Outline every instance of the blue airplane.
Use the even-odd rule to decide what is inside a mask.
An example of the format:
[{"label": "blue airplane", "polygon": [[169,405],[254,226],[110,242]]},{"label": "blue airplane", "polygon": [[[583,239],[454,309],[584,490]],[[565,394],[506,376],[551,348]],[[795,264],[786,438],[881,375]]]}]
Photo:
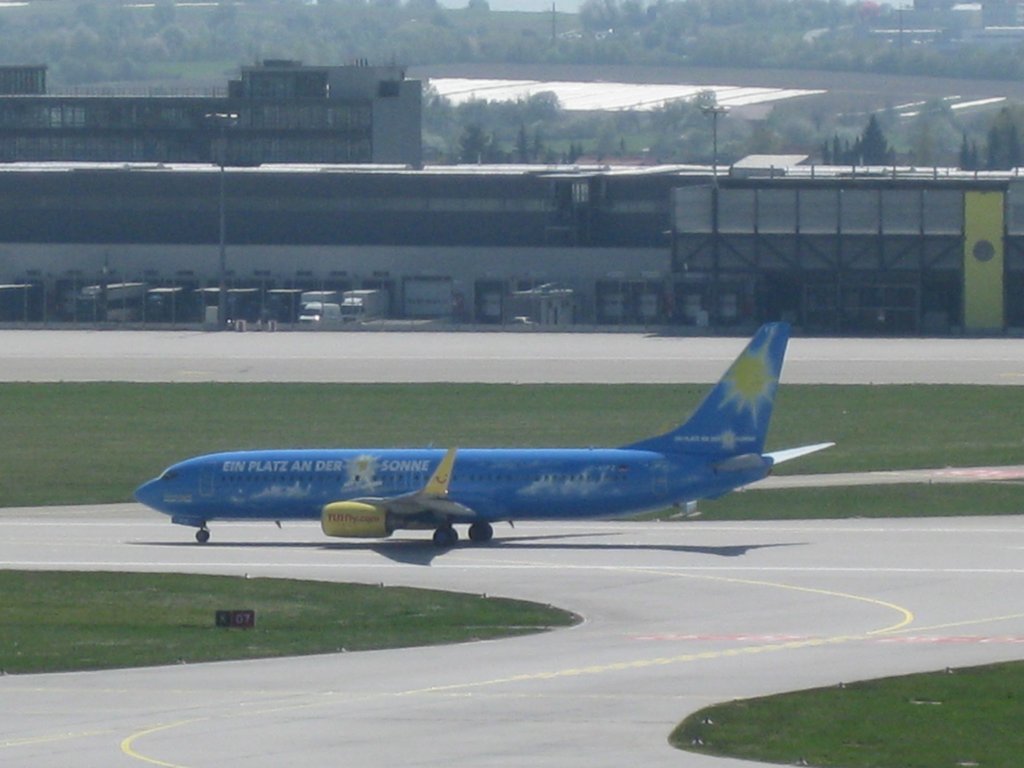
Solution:
[{"label": "blue airplane", "polygon": [[789,334],[785,322],[764,325],[687,421],[669,432],[618,448],[529,449],[331,449],[242,451],[204,455],[177,463],[135,491],[136,500],[171,517],[173,523],[196,527],[199,543],[208,541],[210,520],[319,520],[327,537],[383,538],[400,529],[433,529],[433,542],[440,547],[452,547],[458,540],[455,524],[468,524],[469,539],[481,543],[493,538],[493,523],[523,520],[564,520],[605,518],[692,504],[701,499],[714,498],[768,476],[774,465],[832,446],[828,442],[764,454],[764,446]]}]

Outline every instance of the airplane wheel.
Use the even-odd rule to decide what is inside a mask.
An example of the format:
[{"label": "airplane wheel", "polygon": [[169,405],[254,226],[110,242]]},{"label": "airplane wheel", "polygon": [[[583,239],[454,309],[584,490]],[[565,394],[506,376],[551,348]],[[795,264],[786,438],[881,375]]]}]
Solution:
[{"label": "airplane wheel", "polygon": [[493,528],[488,522],[476,522],[471,525],[469,529],[469,538],[474,542],[480,543],[490,541],[493,536]]},{"label": "airplane wheel", "polygon": [[202,544],[208,542],[210,535],[209,530],[205,528],[201,528],[196,532],[195,537],[197,542]]},{"label": "airplane wheel", "polygon": [[433,535],[433,542],[435,546],[445,548],[454,546],[458,540],[458,533],[451,525],[440,527],[436,529]]}]

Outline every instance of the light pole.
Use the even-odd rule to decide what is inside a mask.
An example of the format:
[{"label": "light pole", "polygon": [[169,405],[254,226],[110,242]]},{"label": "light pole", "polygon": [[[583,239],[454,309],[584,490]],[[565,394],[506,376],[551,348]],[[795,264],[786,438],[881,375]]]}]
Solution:
[{"label": "light pole", "polygon": [[218,269],[219,277],[217,326],[221,329],[226,328],[227,316],[227,282],[226,249],[225,174],[227,140],[226,135],[227,128],[236,125],[239,116],[235,113],[210,113],[205,116],[209,123],[217,125],[219,130],[217,160],[219,167],[219,186],[218,203],[219,225],[219,260]]},{"label": "light pole", "polygon": [[717,125],[719,116],[728,113],[728,107],[715,104],[713,105],[704,105],[700,106],[701,113],[706,116],[710,116],[712,120],[713,146],[713,186],[717,188],[717,183],[718,135],[718,130]]},{"label": "light pole", "polygon": [[715,104],[700,105],[701,113],[712,118],[713,148],[713,174],[711,194],[712,204],[712,243],[713,261],[712,270],[713,276],[710,288],[711,292],[709,299],[709,320],[711,324],[717,323],[719,299],[719,268],[720,260],[719,217],[719,192],[717,174],[718,146],[718,117],[728,112],[728,107]]}]

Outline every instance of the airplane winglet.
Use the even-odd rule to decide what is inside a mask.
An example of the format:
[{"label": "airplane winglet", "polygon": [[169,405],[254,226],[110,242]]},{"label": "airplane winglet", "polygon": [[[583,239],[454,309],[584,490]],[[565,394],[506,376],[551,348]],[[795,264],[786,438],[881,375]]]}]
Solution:
[{"label": "airplane winglet", "polygon": [[458,448],[452,447],[447,452],[432,475],[423,489],[422,494],[434,497],[443,497],[447,496],[457,449]]}]

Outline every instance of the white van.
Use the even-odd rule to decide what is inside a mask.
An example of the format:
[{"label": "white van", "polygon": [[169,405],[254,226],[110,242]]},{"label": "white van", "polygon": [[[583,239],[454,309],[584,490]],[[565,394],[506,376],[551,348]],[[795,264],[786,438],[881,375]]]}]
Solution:
[{"label": "white van", "polygon": [[298,320],[300,324],[321,327],[327,327],[341,325],[342,321],[341,309],[338,303],[314,302],[304,303]]}]

